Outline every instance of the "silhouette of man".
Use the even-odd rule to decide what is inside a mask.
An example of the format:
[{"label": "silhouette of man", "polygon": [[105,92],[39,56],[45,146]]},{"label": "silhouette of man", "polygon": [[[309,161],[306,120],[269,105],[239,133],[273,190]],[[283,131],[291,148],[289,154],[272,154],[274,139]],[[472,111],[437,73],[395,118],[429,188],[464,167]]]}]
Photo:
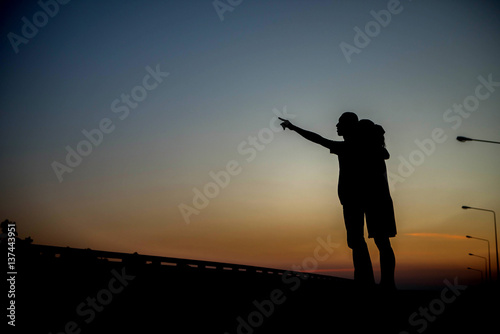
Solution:
[{"label": "silhouette of man", "polygon": [[381,280],[380,285],[389,289],[395,289],[394,277],[395,259],[389,238],[396,236],[396,230],[393,207],[386,176],[385,159],[389,159],[389,154],[385,148],[383,137],[384,131],[381,127],[368,120],[358,121],[357,115],[351,112],[345,112],[341,116],[336,127],[338,135],[343,137],[345,141],[333,141],[316,134],[293,125],[290,121],[283,119],[282,127],[296,132],[305,138],[328,149],[338,156],[339,167],[338,195],[343,208],[344,219],[347,233],[348,247],[352,249],[355,281],[365,286],[371,286],[375,285],[373,270],[367,245],[364,238],[364,221],[366,216],[369,238],[374,238],[380,252],[381,274]]}]

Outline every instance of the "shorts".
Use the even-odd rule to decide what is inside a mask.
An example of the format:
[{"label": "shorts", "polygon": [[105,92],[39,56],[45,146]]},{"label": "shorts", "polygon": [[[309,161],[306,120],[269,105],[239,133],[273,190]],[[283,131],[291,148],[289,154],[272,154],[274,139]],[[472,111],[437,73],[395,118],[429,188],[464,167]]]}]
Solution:
[{"label": "shorts", "polygon": [[394,211],[392,200],[390,197],[382,201],[379,200],[372,205],[344,205],[343,208],[344,218],[347,234],[348,247],[352,248],[357,243],[364,239],[364,228],[365,216],[369,239],[370,238],[386,238],[395,237],[397,233]]}]

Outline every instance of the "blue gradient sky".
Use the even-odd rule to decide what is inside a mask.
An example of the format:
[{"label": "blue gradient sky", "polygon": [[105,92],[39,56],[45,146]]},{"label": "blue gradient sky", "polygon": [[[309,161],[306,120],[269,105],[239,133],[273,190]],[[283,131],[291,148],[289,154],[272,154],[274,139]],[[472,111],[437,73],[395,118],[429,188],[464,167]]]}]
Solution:
[{"label": "blue gradient sky", "polygon": [[[30,20],[41,9],[36,2],[22,1],[3,7],[0,80],[1,182],[3,190],[0,206],[2,217],[18,221],[20,236],[31,235],[37,243],[205,259],[289,268],[313,253],[317,238],[329,236],[341,245],[335,255],[318,266],[334,275],[351,277],[350,251],[346,247],[341,207],[336,196],[338,164],[334,156],[291,133],[274,133],[273,139],[250,163],[238,150],[238,145],[268,126],[275,108],[296,115],[294,123],[333,139],[339,139],[334,130],[340,113],[351,110],[384,126],[390,157],[387,168],[394,174],[418,147],[414,141],[429,139],[434,128],[441,128],[447,137],[404,181],[396,183],[393,191],[399,234],[393,241],[398,257],[400,282],[438,282],[455,274],[469,281],[476,277],[463,268],[483,265],[466,256],[468,252],[485,253],[484,245],[444,235],[475,235],[493,240],[491,217],[486,213],[460,210],[461,204],[500,210],[500,147],[489,144],[456,142],[457,135],[500,141],[500,86],[454,129],[442,114],[474,93],[480,76],[500,82],[500,7],[493,1],[401,1],[402,11],[348,63],[339,46],[342,41],[354,45],[355,28],[374,20],[369,11],[386,9],[388,1],[244,1],[221,21],[211,1],[72,1],[61,8],[16,55],[7,36],[10,31],[20,35],[23,15]],[[179,212],[179,203],[192,204],[193,188],[202,189],[210,180],[209,172],[222,170],[231,159],[240,163],[242,171],[187,225]],[[64,163],[67,144],[73,148],[84,138],[81,131],[95,129],[103,118],[110,118],[116,128],[60,183],[51,166],[54,161]],[[123,121],[111,109],[111,103],[142,83],[147,66],[171,73]],[[375,266],[378,252],[370,245]]]}]

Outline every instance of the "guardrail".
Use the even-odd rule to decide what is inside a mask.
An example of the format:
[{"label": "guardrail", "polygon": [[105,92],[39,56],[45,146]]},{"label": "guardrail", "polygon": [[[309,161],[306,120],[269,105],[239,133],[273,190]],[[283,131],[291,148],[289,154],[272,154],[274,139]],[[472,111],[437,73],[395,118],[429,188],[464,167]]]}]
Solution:
[{"label": "guardrail", "polygon": [[68,259],[97,260],[113,262],[123,262],[135,266],[147,265],[156,266],[166,266],[175,267],[179,269],[189,269],[226,271],[251,273],[265,275],[292,275],[299,276],[304,278],[322,280],[349,281],[351,280],[336,277],[312,273],[253,266],[247,265],[188,259],[146,255],[135,253],[126,253],[65,247],[31,244],[30,247],[30,254],[40,256],[46,259]]}]

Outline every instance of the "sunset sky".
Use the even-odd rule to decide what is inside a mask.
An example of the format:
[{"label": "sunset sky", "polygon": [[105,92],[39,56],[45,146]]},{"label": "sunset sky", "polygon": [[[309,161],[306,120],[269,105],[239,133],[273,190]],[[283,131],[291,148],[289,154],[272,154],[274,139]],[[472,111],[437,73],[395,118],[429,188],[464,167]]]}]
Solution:
[{"label": "sunset sky", "polygon": [[[341,206],[337,196],[338,161],[329,151],[277,127],[276,116],[290,117],[293,123],[338,141],[334,126],[343,111],[352,111],[383,126],[391,159],[387,161],[399,235],[392,240],[397,259],[396,278],[400,287],[438,285],[445,279],[474,284],[480,275],[465,268],[485,268],[483,259],[467,256],[469,252],[486,257],[486,242],[464,238],[466,234],[490,240],[494,265],[493,214],[460,208],[466,205],[500,211],[500,145],[454,140],[459,135],[500,142],[500,6],[494,1],[355,1],[299,0],[245,1],[231,7],[226,0],[214,1],[72,1],[63,5],[47,0],[46,12],[36,1],[17,1],[2,6],[0,91],[1,173],[0,217],[18,222],[19,237],[32,236],[34,243],[217,261],[290,269],[313,257],[320,238],[339,245],[327,259],[318,261],[318,273],[353,278],[351,253],[347,246]],[[378,274],[378,250],[370,239],[371,256]],[[193,210],[187,220],[182,214],[188,206]],[[208,192],[211,198],[201,199],[199,193]],[[212,177],[219,174],[219,187]]]}]

